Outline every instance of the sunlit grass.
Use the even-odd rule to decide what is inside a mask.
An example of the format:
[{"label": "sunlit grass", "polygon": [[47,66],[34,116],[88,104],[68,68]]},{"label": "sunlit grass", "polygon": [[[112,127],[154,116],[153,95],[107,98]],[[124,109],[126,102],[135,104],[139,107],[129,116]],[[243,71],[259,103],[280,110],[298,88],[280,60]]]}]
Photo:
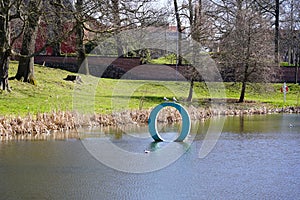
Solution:
[{"label": "sunlit grass", "polygon": [[[62,70],[49,68],[37,65],[35,68],[35,75],[37,82],[36,86],[14,80],[9,82],[13,92],[2,91],[0,95],[0,109],[1,115],[25,115],[29,113],[34,114],[39,112],[64,111],[72,111],[73,109],[83,111],[99,113],[110,113],[113,111],[118,111],[132,109],[148,109],[162,102],[165,96],[170,99],[174,96],[182,102],[187,98],[189,90],[189,82],[160,81],[126,80],[97,78],[90,76],[81,75],[84,84],[78,84],[68,81],[63,80],[67,75],[72,73]],[[281,84],[256,84],[248,84],[245,100],[254,100],[259,103],[268,103],[275,107],[290,106],[300,106],[299,98],[300,86],[296,84],[288,84],[290,89],[286,97],[287,101],[283,104],[283,95],[280,91]],[[210,83],[208,91],[208,86],[204,83],[195,83],[194,94],[196,105],[201,105],[207,98],[225,98],[238,99],[240,93],[241,83]],[[17,68],[17,62],[12,62],[10,66],[10,76],[15,76]],[[221,86],[225,86],[226,90],[222,96]]]}]

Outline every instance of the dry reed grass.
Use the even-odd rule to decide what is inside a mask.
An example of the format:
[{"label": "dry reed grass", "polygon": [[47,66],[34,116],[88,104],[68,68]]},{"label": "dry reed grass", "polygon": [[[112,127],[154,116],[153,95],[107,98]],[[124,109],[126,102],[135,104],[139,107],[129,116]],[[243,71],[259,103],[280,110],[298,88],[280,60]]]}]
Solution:
[{"label": "dry reed grass", "polygon": [[[65,112],[39,113],[35,116],[29,115],[23,118],[19,116],[12,118],[0,117],[0,140],[29,140],[36,139],[41,140],[49,138],[58,139],[62,139],[68,137],[76,137],[76,131],[72,131],[70,130],[75,130],[80,127],[100,127],[115,126],[134,125],[147,124],[151,110],[133,110],[110,114],[95,114],[91,116],[87,115],[83,115],[73,112]],[[279,113],[283,112],[288,113],[300,113],[300,108],[291,107],[282,109],[269,109],[265,107],[244,109],[231,108],[223,109],[214,109],[196,108],[192,106],[187,107],[191,120],[204,120],[213,116],[226,115],[243,115],[262,114]],[[181,121],[181,115],[175,108],[169,107],[165,107],[159,114],[157,120],[160,123],[172,123]],[[70,135],[66,132],[67,131],[71,132]]]}]

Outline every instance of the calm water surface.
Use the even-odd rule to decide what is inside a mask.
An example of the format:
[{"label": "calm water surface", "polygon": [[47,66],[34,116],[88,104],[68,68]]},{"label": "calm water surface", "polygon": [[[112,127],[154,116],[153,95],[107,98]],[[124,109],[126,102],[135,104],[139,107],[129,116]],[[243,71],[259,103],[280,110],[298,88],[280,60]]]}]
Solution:
[{"label": "calm water surface", "polygon": [[[0,143],[0,199],[131,199],[170,199],[174,200],[183,199],[300,199],[300,115],[264,115],[266,116],[236,117],[227,117],[222,134],[213,150],[203,159],[197,157],[202,144],[208,122],[195,124],[192,132],[198,132],[190,148],[175,162],[167,167],[155,172],[136,174],[121,172],[113,169],[96,160],[86,149],[82,142],[82,140],[96,140],[107,137],[123,148],[138,152],[153,146],[153,141],[148,136],[147,128],[132,129],[133,134],[138,134],[146,137],[133,137],[129,134],[123,134],[119,131],[113,130],[108,134],[95,131],[83,135],[81,140],[72,139],[60,141],[36,141],[6,142]],[[173,137],[171,133],[165,137]]]}]

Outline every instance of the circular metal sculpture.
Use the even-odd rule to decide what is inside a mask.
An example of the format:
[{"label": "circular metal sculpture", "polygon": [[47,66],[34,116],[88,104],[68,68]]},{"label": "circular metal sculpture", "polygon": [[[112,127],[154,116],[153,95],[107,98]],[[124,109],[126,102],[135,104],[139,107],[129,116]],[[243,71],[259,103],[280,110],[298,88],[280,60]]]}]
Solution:
[{"label": "circular metal sculpture", "polygon": [[159,134],[157,130],[157,116],[161,109],[168,106],[173,107],[177,109],[181,115],[182,119],[182,127],[181,132],[177,139],[174,141],[178,142],[182,142],[186,137],[189,134],[191,125],[190,117],[189,117],[188,113],[180,104],[172,102],[164,102],[155,107],[151,112],[148,121],[148,125],[149,131],[152,137],[155,141],[164,141],[162,137]]}]

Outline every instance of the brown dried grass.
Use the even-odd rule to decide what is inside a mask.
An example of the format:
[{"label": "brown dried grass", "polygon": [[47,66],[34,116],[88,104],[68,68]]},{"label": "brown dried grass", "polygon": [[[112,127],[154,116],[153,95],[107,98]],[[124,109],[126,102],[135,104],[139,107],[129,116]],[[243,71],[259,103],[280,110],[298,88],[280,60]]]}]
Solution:
[{"label": "brown dried grass", "polygon": [[[65,112],[39,113],[35,116],[29,115],[23,118],[19,116],[11,118],[1,117],[0,120],[0,140],[20,140],[45,139],[50,137],[54,139],[62,139],[70,136],[72,137],[76,137],[76,129],[80,127],[101,127],[135,125],[147,124],[151,110],[132,110],[118,113],[108,114],[104,114],[84,115],[73,112]],[[233,108],[219,109],[221,108],[214,109],[196,108],[191,106],[187,108],[187,110],[190,116],[191,120],[203,120],[213,116],[226,115],[243,115],[262,114],[279,113],[283,112],[288,113],[300,113],[300,108],[290,107],[282,109],[268,109],[267,107],[251,108]],[[162,109],[157,118],[158,123],[173,123],[181,121],[181,115],[175,108],[167,107]]]}]

